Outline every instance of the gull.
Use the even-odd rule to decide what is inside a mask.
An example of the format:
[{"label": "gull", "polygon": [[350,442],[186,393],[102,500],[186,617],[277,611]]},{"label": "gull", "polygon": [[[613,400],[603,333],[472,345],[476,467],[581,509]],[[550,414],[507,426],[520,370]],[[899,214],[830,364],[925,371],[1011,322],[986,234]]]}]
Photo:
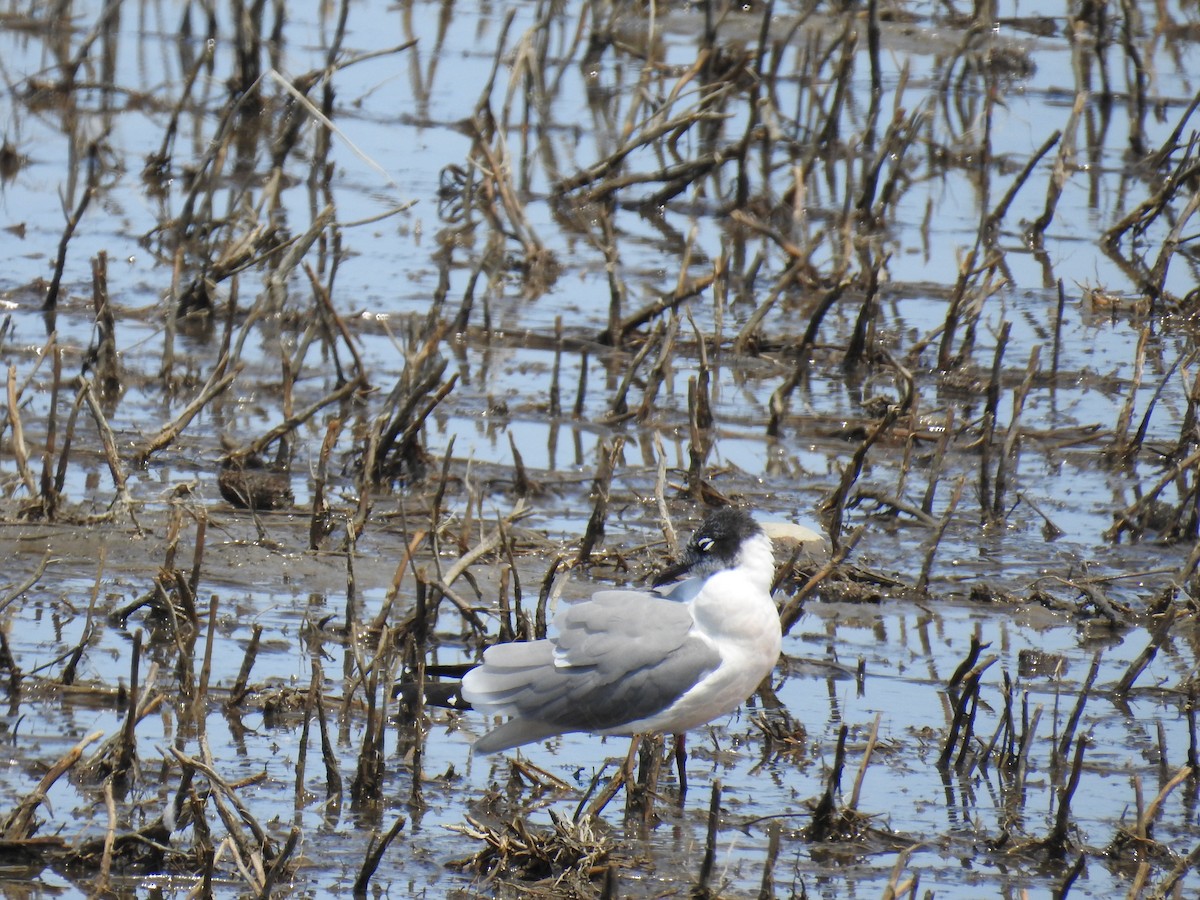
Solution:
[{"label": "gull", "polygon": [[475,741],[471,752],[489,754],[565,733],[584,732],[607,735],[680,734],[731,713],[756,690],[775,666],[781,651],[781,621],[771,594],[774,565],[771,539],[746,511],[727,507],[710,514],[701,524],[676,565],[658,575],[651,590],[602,590],[584,601],[566,605],[554,618],[554,636],[547,639],[494,645],[485,651],[482,663],[464,674],[460,694],[474,709],[511,718]]}]

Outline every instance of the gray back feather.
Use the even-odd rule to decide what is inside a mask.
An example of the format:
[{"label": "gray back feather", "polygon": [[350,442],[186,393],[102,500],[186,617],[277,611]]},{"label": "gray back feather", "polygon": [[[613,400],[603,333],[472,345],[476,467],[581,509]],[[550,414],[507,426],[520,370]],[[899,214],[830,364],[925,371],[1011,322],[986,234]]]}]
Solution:
[{"label": "gray back feather", "polygon": [[485,652],[484,664],[468,673],[463,684],[463,695],[475,706],[492,712],[512,715],[523,721],[509,723],[479,741],[478,751],[489,752],[565,731],[608,729],[655,714],[665,708],[720,664],[719,656],[705,639],[689,635],[694,620],[685,604],[651,594],[634,591],[602,591],[588,601],[565,607],[554,619],[558,634],[553,640],[497,645]]}]

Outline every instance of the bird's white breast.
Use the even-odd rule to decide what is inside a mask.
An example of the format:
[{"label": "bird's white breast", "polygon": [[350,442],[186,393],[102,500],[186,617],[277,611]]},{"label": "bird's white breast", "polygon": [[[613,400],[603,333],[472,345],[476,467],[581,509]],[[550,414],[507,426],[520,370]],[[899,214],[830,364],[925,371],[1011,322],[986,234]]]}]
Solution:
[{"label": "bird's white breast", "polygon": [[777,609],[770,595],[770,585],[775,571],[770,540],[762,535],[746,543],[737,567],[713,574],[690,602],[695,624],[694,633],[709,642],[721,656],[721,664],[659,714],[609,732],[623,734],[647,731],[683,732],[730,713],[749,697],[774,667],[781,651],[781,628]]}]

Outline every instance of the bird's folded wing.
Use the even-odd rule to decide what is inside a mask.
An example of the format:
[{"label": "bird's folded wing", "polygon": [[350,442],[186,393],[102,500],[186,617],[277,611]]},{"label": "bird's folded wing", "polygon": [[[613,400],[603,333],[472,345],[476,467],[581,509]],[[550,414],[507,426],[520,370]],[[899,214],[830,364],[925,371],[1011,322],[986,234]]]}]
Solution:
[{"label": "bird's folded wing", "polygon": [[554,620],[559,633],[552,641],[496,645],[486,652],[483,665],[470,673],[464,683],[464,694],[477,706],[553,725],[557,730],[604,730],[646,717],[663,710],[719,665],[720,656],[708,640],[692,633],[693,622],[688,606],[637,591],[607,591],[596,594],[589,601],[564,608]]},{"label": "bird's folded wing", "polygon": [[694,622],[689,606],[643,592],[614,590],[595,593],[589,601],[565,606],[554,619],[557,636],[552,639],[555,645],[554,662],[559,667],[594,667],[616,676],[656,663],[678,649],[689,638]]}]

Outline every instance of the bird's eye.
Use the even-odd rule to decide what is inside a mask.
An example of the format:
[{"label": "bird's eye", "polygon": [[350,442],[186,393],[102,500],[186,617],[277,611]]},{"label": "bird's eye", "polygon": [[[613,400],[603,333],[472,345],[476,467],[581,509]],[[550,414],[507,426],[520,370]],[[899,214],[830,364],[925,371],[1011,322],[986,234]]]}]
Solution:
[{"label": "bird's eye", "polygon": [[710,551],[715,543],[713,539],[709,537],[702,537],[697,539],[696,543],[699,550],[706,553]]}]

